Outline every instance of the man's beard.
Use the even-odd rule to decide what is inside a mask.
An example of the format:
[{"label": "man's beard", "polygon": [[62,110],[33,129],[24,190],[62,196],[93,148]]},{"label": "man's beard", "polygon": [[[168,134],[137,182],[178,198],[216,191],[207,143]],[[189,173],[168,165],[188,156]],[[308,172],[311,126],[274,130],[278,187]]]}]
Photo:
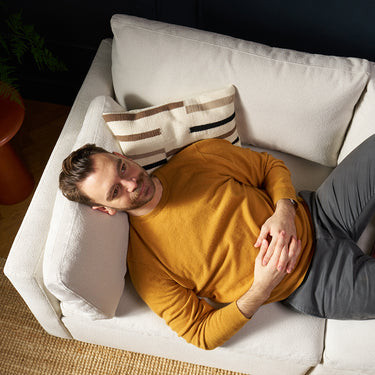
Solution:
[{"label": "man's beard", "polygon": [[[131,202],[129,207],[120,208],[119,211],[125,211],[134,210],[142,207],[146,204],[151,201],[154,196],[156,188],[152,177],[145,172],[144,174],[140,175],[137,181],[137,187],[130,197]],[[140,197],[142,190],[142,186],[144,189],[142,196]],[[147,196],[144,196],[146,189],[147,191]],[[149,190],[152,189],[152,192]]]}]

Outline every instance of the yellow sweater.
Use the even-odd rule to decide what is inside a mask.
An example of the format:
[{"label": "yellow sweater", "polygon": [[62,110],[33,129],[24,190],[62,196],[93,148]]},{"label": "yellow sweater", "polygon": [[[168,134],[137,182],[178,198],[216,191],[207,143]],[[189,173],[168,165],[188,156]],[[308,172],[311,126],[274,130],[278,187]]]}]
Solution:
[{"label": "yellow sweater", "polygon": [[[283,163],[269,155],[234,146],[223,140],[205,140],[197,143],[183,150],[162,167],[154,172],[163,185],[163,194],[159,205],[148,215],[130,218],[130,241],[128,255],[128,267],[134,286],[143,300],[181,336],[198,347],[211,349],[221,345],[235,333],[248,321],[238,309],[235,301],[249,289],[253,281],[254,262],[259,250],[253,247],[264,222],[273,214],[276,202],[283,198],[297,199],[290,178],[290,173]],[[307,271],[312,255],[312,231],[308,213],[300,203],[296,216],[297,235],[302,241],[302,252],[296,269],[276,287],[267,303],[285,299],[300,285]],[[227,305],[217,310],[199,297],[207,297],[212,300]]]}]

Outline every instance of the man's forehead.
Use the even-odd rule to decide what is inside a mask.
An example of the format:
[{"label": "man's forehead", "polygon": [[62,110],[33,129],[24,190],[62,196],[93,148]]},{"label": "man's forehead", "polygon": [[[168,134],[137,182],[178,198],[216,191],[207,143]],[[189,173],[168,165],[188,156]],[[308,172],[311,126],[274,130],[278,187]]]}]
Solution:
[{"label": "man's forehead", "polygon": [[89,156],[92,158],[92,172],[88,174],[84,180],[78,185],[79,189],[93,200],[98,201],[102,199],[106,195],[112,184],[114,174],[111,165],[115,165],[118,159],[115,155],[108,153],[100,153]]},{"label": "man's forehead", "polygon": [[115,162],[118,160],[118,156],[115,155],[111,153],[97,153],[99,154],[94,154],[90,156],[93,162],[93,168],[96,169],[100,166],[109,162]]},{"label": "man's forehead", "polygon": [[92,161],[92,172],[88,174],[86,178],[82,181],[81,185],[88,181],[94,181],[98,174],[108,174],[110,171],[109,167],[112,165],[115,165],[118,159],[115,155],[108,153],[100,153],[92,155],[90,157]]}]

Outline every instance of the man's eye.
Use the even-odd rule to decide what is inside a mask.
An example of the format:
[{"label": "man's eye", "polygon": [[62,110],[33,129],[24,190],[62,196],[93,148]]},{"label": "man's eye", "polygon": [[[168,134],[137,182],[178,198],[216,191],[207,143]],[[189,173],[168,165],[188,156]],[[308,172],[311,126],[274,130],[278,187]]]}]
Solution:
[{"label": "man's eye", "polygon": [[120,169],[121,174],[123,175],[125,173],[126,169],[125,163],[124,165],[123,163]]},{"label": "man's eye", "polygon": [[113,192],[112,199],[116,198],[119,192],[119,187],[116,187]]}]

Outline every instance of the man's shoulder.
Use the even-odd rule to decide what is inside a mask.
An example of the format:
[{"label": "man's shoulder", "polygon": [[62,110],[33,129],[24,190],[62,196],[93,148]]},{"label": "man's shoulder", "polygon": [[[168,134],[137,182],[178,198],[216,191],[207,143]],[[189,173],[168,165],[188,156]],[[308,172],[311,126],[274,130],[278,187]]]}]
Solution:
[{"label": "man's shoulder", "polygon": [[229,147],[234,147],[229,141],[222,139],[214,139],[206,139],[198,141],[188,145],[183,148],[170,159],[167,164],[161,167],[160,170],[166,169],[168,165],[171,166],[182,161],[185,165],[188,160],[195,160],[196,157],[201,158],[202,155],[215,154],[221,154]]},{"label": "man's shoulder", "polygon": [[198,141],[189,146],[189,147],[193,148],[200,153],[206,154],[213,153],[221,153],[225,150],[227,150],[235,146],[232,145],[229,141],[224,139],[213,138],[211,139],[206,139]]},{"label": "man's shoulder", "polygon": [[185,147],[176,154],[164,165],[155,171],[154,174],[158,177],[167,173],[169,174],[174,172],[179,173],[181,168],[188,168],[192,166],[196,169],[196,165],[202,165],[209,160],[212,161],[217,161],[223,159],[235,159],[236,149],[240,149],[241,147],[236,146],[227,140],[223,139],[214,139],[208,139],[200,140]]},{"label": "man's shoulder", "polygon": [[225,139],[215,138],[211,138],[207,139],[199,140],[192,145],[196,145],[198,147],[214,147],[217,145],[226,145],[224,146],[232,145],[229,141]]}]

